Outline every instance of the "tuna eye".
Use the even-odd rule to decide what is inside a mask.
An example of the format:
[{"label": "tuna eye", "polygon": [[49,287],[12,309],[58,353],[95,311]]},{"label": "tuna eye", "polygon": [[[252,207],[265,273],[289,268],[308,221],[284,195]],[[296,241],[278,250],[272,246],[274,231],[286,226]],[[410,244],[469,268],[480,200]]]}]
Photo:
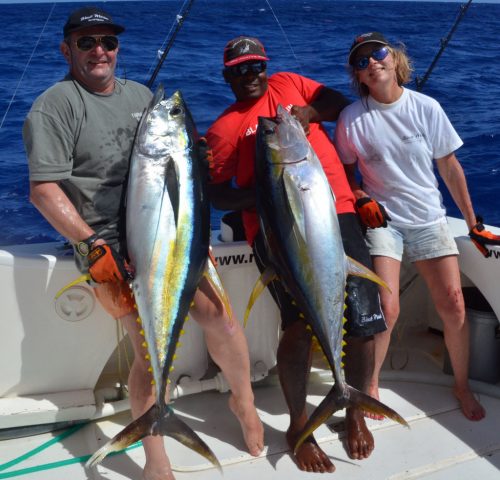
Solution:
[{"label": "tuna eye", "polygon": [[275,133],[274,131],[275,130],[271,128],[267,128],[264,130],[264,134],[267,135],[271,135]]},{"label": "tuna eye", "polygon": [[170,110],[170,114],[173,116],[177,116],[181,114],[182,114],[182,108],[178,107],[174,107]]}]

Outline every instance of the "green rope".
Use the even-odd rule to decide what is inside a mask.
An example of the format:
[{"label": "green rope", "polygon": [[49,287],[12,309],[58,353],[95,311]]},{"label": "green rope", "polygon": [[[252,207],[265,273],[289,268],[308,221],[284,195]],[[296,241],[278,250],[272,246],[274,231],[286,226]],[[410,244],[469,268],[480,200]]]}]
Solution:
[{"label": "green rope", "polygon": [[[69,465],[79,463],[85,463],[92,455],[86,455],[66,460],[48,463],[9,472],[0,473],[0,479],[5,479],[45,470],[63,467]],[[61,434],[20,456],[6,463],[0,465],[0,471],[5,470],[26,460],[56,443],[57,443],[71,435],[87,424],[83,423],[70,428]],[[114,456],[136,448],[140,446],[141,442],[139,441],[120,451],[110,453],[108,456]]]}]

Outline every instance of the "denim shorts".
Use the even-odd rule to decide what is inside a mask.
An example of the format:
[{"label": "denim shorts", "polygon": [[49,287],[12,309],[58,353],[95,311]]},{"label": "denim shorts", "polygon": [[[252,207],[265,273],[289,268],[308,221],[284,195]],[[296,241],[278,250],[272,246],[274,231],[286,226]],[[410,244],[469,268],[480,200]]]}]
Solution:
[{"label": "denim shorts", "polygon": [[411,262],[435,258],[452,255],[458,255],[458,249],[453,236],[449,228],[448,224],[445,220],[429,226],[413,228],[394,226],[389,222],[387,228],[368,229],[366,233],[366,239],[370,252],[371,256],[386,256],[401,261],[404,253],[405,257]]}]

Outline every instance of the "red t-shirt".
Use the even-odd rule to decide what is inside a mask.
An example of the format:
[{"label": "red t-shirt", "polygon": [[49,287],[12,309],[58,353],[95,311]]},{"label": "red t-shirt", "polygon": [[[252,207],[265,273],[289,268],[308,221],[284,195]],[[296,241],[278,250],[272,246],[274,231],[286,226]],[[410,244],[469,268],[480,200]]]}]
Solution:
[{"label": "red t-shirt", "polygon": [[[211,171],[212,183],[220,183],[228,181],[234,177],[237,186],[243,188],[253,187],[255,183],[254,168],[258,116],[274,117],[279,103],[289,111],[293,105],[304,106],[311,103],[323,87],[320,83],[296,74],[283,72],[272,75],[268,80],[268,88],[265,94],[257,100],[250,100],[235,103],[225,110],[207,131],[207,140],[213,152],[214,163]],[[354,198],[347,180],[344,169],[323,125],[311,122],[308,139],[316,153],[335,195],[337,213],[354,212]],[[243,220],[247,241],[251,246],[259,229],[258,219],[255,209],[243,210]]]}]

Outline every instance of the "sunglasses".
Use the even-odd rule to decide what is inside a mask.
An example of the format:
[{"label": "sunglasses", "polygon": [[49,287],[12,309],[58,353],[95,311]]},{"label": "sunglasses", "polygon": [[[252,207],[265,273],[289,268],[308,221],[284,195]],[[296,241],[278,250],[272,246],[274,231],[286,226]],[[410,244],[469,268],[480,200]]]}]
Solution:
[{"label": "sunglasses", "polygon": [[381,61],[385,59],[389,53],[389,49],[385,46],[371,52],[369,55],[357,58],[354,62],[354,68],[357,70],[363,70],[367,68],[369,64],[371,58],[377,61]]},{"label": "sunglasses", "polygon": [[116,36],[108,35],[103,36],[85,36],[79,37],[76,41],[76,45],[79,50],[85,52],[89,51],[93,49],[98,45],[101,45],[104,50],[108,51],[112,51],[116,50],[119,44],[119,40]]},{"label": "sunglasses", "polygon": [[267,64],[264,60],[259,62],[251,63],[243,63],[228,67],[226,67],[225,71],[234,77],[242,77],[250,73],[256,75],[257,75],[265,71],[267,67]]}]

